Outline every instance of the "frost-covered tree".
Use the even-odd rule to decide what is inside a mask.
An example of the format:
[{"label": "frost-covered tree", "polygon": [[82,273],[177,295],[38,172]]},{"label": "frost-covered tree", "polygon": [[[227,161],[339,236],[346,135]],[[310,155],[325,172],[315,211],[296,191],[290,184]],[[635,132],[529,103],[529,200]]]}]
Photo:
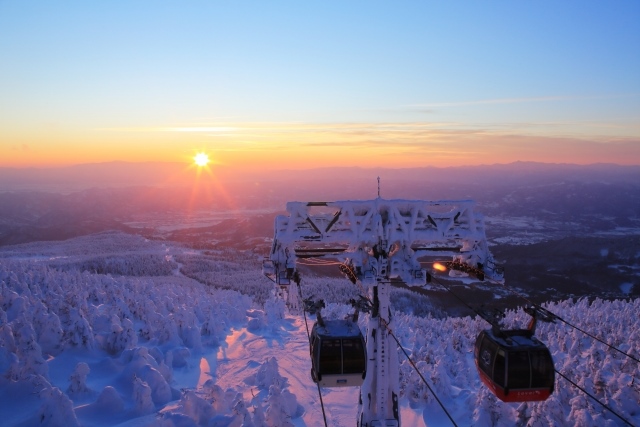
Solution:
[{"label": "frost-covered tree", "polygon": [[75,427],[79,425],[77,418],[73,409],[73,405],[70,399],[59,389],[55,387],[48,387],[39,392],[43,402],[36,416],[38,425],[54,427],[63,426]]},{"label": "frost-covered tree", "polygon": [[137,415],[144,415],[152,413],[155,411],[155,406],[153,402],[151,389],[140,377],[135,377],[133,380],[133,393],[132,397],[134,405],[133,413]]},{"label": "frost-covered tree", "polygon": [[65,320],[64,339],[67,343],[73,347],[83,347],[90,350],[96,347],[92,329],[88,321],[82,314],[80,310],[75,307],[70,307],[68,310],[68,314]]},{"label": "frost-covered tree", "polygon": [[110,386],[106,386],[102,391],[98,397],[95,403],[96,408],[110,414],[118,414],[124,410],[125,404],[123,400],[114,387]]},{"label": "frost-covered tree", "polygon": [[18,359],[16,353],[17,349],[16,348],[12,327],[8,324],[6,313],[0,308],[0,376],[6,374],[12,365],[17,367],[18,363]]},{"label": "frost-covered tree", "polygon": [[192,390],[187,390],[182,395],[179,403],[182,408],[182,412],[195,422],[198,425],[207,425],[208,421],[216,414],[213,405],[202,398]]},{"label": "frost-covered tree", "polygon": [[583,395],[578,395],[569,401],[571,410],[570,409],[569,419],[574,420],[577,425],[581,425],[588,426],[595,425],[594,422],[587,398]]},{"label": "frost-covered tree", "polygon": [[106,337],[104,347],[106,350],[112,354],[118,354],[124,350],[134,348],[138,342],[138,338],[131,320],[126,318],[121,321],[119,317],[115,314],[111,316],[110,332]]},{"label": "frost-covered tree", "polygon": [[151,396],[154,403],[158,405],[162,405],[170,401],[172,396],[172,392],[170,386],[160,372],[150,365],[146,365],[137,370],[137,374],[148,386],[151,390]]},{"label": "frost-covered tree", "polygon": [[43,357],[41,349],[36,340],[36,335],[31,324],[25,323],[21,325],[17,335],[16,352],[19,362],[19,366],[12,367],[14,378],[15,380],[28,377],[30,375],[39,375],[48,379],[48,366]]},{"label": "frost-covered tree", "polygon": [[472,420],[474,425],[493,426],[497,425],[499,408],[497,400],[494,395],[485,389],[481,389],[476,398],[476,403]]},{"label": "frost-covered tree", "polygon": [[[46,246],[39,246],[29,254],[38,260],[16,261],[0,257],[0,383],[38,392],[52,388],[45,371],[48,362],[55,366],[69,355],[101,360],[99,370],[113,372],[114,383],[104,388],[98,399],[78,411],[121,414],[113,422],[154,412],[179,394],[169,386],[197,366],[197,354],[223,343],[231,329],[252,325],[257,337],[270,325],[281,331],[283,313],[281,300],[269,299],[274,286],[261,275],[255,254],[219,251],[198,254],[193,251],[175,258],[183,262],[182,272],[198,281],[172,274],[168,276],[145,274],[159,263],[170,263],[165,249],[136,236],[108,233],[83,240],[82,248],[68,245],[64,256],[76,254],[77,258],[61,259],[56,252],[49,257]],[[583,423],[612,427],[621,423],[563,379],[558,377],[553,395],[545,402],[516,405],[498,401],[478,379],[471,352],[478,332],[490,326],[480,318],[445,318],[430,308],[427,300],[404,289],[392,291],[393,332],[445,404],[455,404],[455,413],[469,415],[467,420],[455,417],[459,425],[536,425],[571,426]],[[249,407],[239,394],[241,387],[224,390],[212,379],[200,390],[183,390],[181,401],[163,409],[157,421],[169,426],[232,424],[263,426],[291,422],[301,411],[277,367],[278,361],[268,358],[246,383],[260,390]],[[639,364],[559,321],[554,324],[539,323],[536,335],[548,345],[558,369],[635,424],[640,418]],[[547,303],[546,308],[638,359],[640,355],[640,299],[624,300],[581,299]],[[325,318],[343,318],[353,310],[343,302],[358,295],[358,288],[341,279],[306,277],[302,284],[303,295],[326,300]],[[432,395],[399,349],[401,397],[418,406],[436,404]],[[505,321],[507,327],[524,327],[530,317],[520,309],[507,311]],[[62,380],[69,396],[88,386],[78,365],[69,384]],[[109,274],[78,270],[81,264],[91,261]],[[153,256],[134,256],[135,249],[148,250]],[[359,325],[367,323],[364,314]],[[275,383],[279,390],[269,388]]]},{"label": "frost-covered tree", "polygon": [[610,404],[624,417],[627,419],[631,419],[631,417],[637,417],[640,413],[640,380],[637,375],[635,377],[625,373],[617,377],[617,390],[613,393]]},{"label": "frost-covered tree", "polygon": [[34,326],[36,329],[38,337],[38,341],[44,354],[58,355],[62,350],[62,342],[64,334],[60,320],[57,314],[53,312],[45,312],[43,311],[38,313],[38,316],[34,318]]},{"label": "frost-covered tree", "polygon": [[265,413],[265,423],[270,427],[293,427],[291,420],[292,414],[290,411],[291,406],[288,401],[288,396],[283,396],[279,385],[274,384],[269,387],[269,393],[266,401],[267,405]]},{"label": "frost-covered tree", "polygon": [[244,400],[239,399],[233,407],[233,421],[230,425],[230,427],[254,427],[254,423],[252,417],[250,413],[246,407]]},{"label": "frost-covered tree", "polygon": [[284,319],[286,306],[284,300],[277,298],[269,298],[265,303],[265,310],[267,323],[270,325],[274,325],[280,320]]},{"label": "frost-covered tree", "polygon": [[260,389],[268,389],[272,385],[278,385],[279,387],[283,387],[286,381],[286,379],[280,375],[279,370],[277,359],[275,357],[271,357],[264,362],[259,368],[256,374],[256,378],[255,385]]},{"label": "frost-covered tree", "polygon": [[267,427],[265,415],[263,405],[259,402],[253,406],[253,423],[255,427]]},{"label": "frost-covered tree", "polygon": [[70,377],[70,382],[69,386],[67,390],[67,394],[71,397],[81,397],[91,393],[91,391],[88,387],[86,383],[87,376],[90,372],[90,369],[87,363],[83,362],[79,362],[76,366],[73,372]]}]

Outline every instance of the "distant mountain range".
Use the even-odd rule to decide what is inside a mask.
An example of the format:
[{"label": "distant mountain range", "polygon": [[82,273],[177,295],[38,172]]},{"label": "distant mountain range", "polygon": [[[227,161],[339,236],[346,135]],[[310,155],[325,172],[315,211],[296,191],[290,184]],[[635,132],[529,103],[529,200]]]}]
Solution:
[{"label": "distant mountain range", "polygon": [[0,169],[0,246],[47,240],[60,240],[110,230],[119,230],[153,239],[165,239],[204,249],[230,248],[268,254],[275,215],[284,212],[287,200],[322,201],[375,198],[377,194],[377,176],[381,177],[381,197],[391,199],[474,199],[477,203],[476,211],[485,215],[487,234],[497,258],[505,263],[508,280],[549,298],[545,293],[555,292],[559,295],[624,295],[627,288],[629,295],[640,295],[640,285],[637,280],[640,269],[640,166],[594,165],[587,166],[529,163],[451,168],[387,169],[336,168],[301,171],[277,171],[264,175],[236,175],[222,168],[188,181],[182,164],[107,163],[56,169],[30,170]]},{"label": "distant mountain range", "polygon": [[[215,226],[223,219],[240,222],[259,213],[283,211],[288,200],[326,200],[371,199],[377,196],[377,177],[381,177],[381,197],[391,199],[472,199],[477,201],[479,211],[489,217],[510,218],[528,218],[524,231],[530,236],[536,233],[553,234],[557,237],[579,233],[593,233],[625,228],[640,228],[640,166],[624,166],[600,164],[587,166],[531,163],[449,168],[387,169],[336,168],[299,171],[277,171],[264,175],[235,175],[228,170],[218,169],[187,181],[185,165],[176,163],[133,163],[115,162],[54,169],[0,169],[0,235],[0,246],[36,240],[55,240],[109,229],[134,230],[157,233],[161,223],[164,230],[187,230],[178,234],[184,237],[193,228],[195,235],[202,235],[198,228]],[[514,236],[514,222],[500,220],[487,229],[492,237]],[[270,236],[272,230],[257,231],[253,226],[249,238]],[[221,217],[218,213],[233,211],[235,215]],[[223,234],[234,235],[227,223]],[[538,225],[531,228],[531,221],[536,221]],[[270,225],[271,218],[263,222]]]},{"label": "distant mountain range", "polygon": [[[609,164],[580,165],[521,162],[502,164],[440,168],[434,167],[397,169],[383,168],[321,168],[305,170],[275,170],[267,173],[259,172],[239,172],[228,167],[215,165],[208,171],[198,172],[195,167],[179,162],[109,162],[50,168],[14,168],[0,167],[0,192],[28,190],[66,193],[91,188],[142,186],[159,186],[163,187],[190,186],[195,183],[212,182],[227,184],[244,182],[273,183],[287,181],[295,187],[312,184],[318,186],[323,184],[328,192],[337,194],[344,193],[343,186],[348,190],[366,185],[370,197],[375,197],[377,187],[376,178],[381,176],[383,196],[398,197],[395,192],[407,182],[419,181],[425,184],[436,183],[503,185],[530,182],[549,182],[563,180],[587,182],[638,182],[640,178],[640,166],[625,166]],[[331,191],[329,184],[340,183],[340,191]]]}]

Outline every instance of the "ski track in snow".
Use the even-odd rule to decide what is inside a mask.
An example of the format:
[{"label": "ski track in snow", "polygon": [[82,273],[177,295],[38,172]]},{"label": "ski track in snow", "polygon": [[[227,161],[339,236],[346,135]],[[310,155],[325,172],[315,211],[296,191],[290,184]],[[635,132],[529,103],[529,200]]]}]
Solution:
[{"label": "ski track in snow", "polygon": [[[280,374],[286,378],[286,387],[296,396],[298,403],[306,409],[302,416],[291,420],[295,427],[307,427],[324,426],[322,410],[316,384],[312,382],[310,375],[311,363],[309,355],[309,344],[303,317],[286,317],[275,328],[265,327],[253,332],[243,328],[232,332],[217,353],[217,368],[212,370],[212,378],[225,390],[230,388],[243,394],[246,401],[251,401],[254,397],[265,393],[258,390],[254,383],[255,374],[262,363],[273,356],[277,359]],[[350,427],[356,424],[359,387],[345,387],[343,388],[321,388],[328,425],[336,427]],[[411,408],[407,403],[401,406],[401,417],[403,425],[415,427],[425,426],[423,408]],[[433,425],[446,425],[440,418],[429,416]],[[205,378],[198,383],[199,388],[209,378]],[[434,412],[442,412],[440,407],[436,405]],[[451,423],[443,413],[446,423]],[[309,329],[313,325],[309,320]]]},{"label": "ski track in snow", "polygon": [[[260,365],[269,358],[273,357],[277,359],[280,373],[286,380],[286,385],[306,410],[302,416],[291,420],[296,427],[323,425],[322,412],[317,388],[308,374],[311,368],[309,356],[309,345],[303,319],[288,317],[276,328],[265,327],[253,333],[244,328],[233,332],[218,352],[216,383],[224,389],[232,388],[242,393],[245,399],[249,401],[260,393],[254,385],[254,377]],[[323,397],[329,425],[338,427],[354,425],[357,413],[358,387],[333,389],[322,389]]]}]

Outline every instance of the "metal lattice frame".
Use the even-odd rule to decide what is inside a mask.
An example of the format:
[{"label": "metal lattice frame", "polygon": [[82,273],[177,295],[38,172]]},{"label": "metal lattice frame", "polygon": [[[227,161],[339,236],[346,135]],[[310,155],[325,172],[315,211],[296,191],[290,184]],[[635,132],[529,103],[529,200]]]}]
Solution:
[{"label": "metal lattice frame", "polygon": [[287,301],[292,308],[299,308],[298,292],[287,290],[300,279],[295,265],[298,259],[311,257],[336,259],[344,263],[343,270],[353,282],[359,281],[366,289],[374,306],[368,322],[367,341],[367,375],[361,389],[358,422],[358,427],[387,426],[400,426],[398,400],[399,380],[397,351],[388,338],[388,331],[393,329],[389,296],[391,283],[401,283],[411,286],[425,286],[429,275],[419,262],[421,256],[450,257],[461,272],[473,272],[481,281],[484,277],[502,282],[502,272],[495,264],[488,249],[482,216],[473,212],[474,201],[449,201],[387,200],[379,198],[365,201],[307,202],[287,202],[287,215],[278,215],[275,220],[275,233],[271,253],[264,266],[264,273],[273,279],[286,294]]}]

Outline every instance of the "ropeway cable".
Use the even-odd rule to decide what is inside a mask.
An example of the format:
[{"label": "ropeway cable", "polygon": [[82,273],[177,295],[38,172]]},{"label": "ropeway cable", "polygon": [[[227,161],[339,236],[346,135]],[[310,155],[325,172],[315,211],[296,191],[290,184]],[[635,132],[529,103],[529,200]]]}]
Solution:
[{"label": "ropeway cable", "polygon": [[[640,363],[640,360],[632,355],[608,343],[594,335],[569,322],[560,316],[532,301],[524,294],[513,287],[494,280],[488,279],[487,281],[492,283],[501,285],[506,288],[510,289],[512,293],[519,296],[536,308],[550,315],[554,318],[581,332],[586,335],[595,340],[631,359],[639,363]],[[453,295],[463,304],[475,313],[484,319],[484,315],[472,307],[464,301],[457,295],[446,285],[432,276],[432,279],[442,286]]]},{"label": "ropeway cable", "polygon": [[[386,321],[380,316],[380,321],[382,325],[386,328],[388,332],[393,338],[396,342],[399,348],[400,348],[411,365],[417,373],[428,389],[433,395],[438,403],[452,423],[456,427],[457,425],[435,392],[428,383],[408,354],[398,339],[393,333]],[[361,296],[367,300],[369,304],[373,305],[373,303],[368,296],[359,280],[356,283],[357,285],[363,293]]]},{"label": "ropeway cable", "polygon": [[555,368],[555,372],[559,374],[563,378],[587,395],[589,397],[594,400],[613,414],[621,420],[626,424],[632,427],[637,427],[632,424],[627,420],[607,405],[601,401],[584,389],[556,369]]},{"label": "ropeway cable", "polygon": [[[586,331],[564,319],[560,316],[543,307],[533,302],[524,294],[520,292],[511,286],[503,284],[503,286],[510,288],[514,294],[518,295],[526,301],[538,309],[546,313],[550,314],[554,318],[579,331],[593,339],[603,344],[611,349],[616,351],[633,360],[640,363],[640,359],[639,359],[608,343],[594,335]],[[492,282],[500,284],[494,281]]]},{"label": "ropeway cable", "polygon": [[[319,382],[316,382],[317,387],[323,416],[324,423],[325,427],[328,427],[324,405]],[[306,331],[309,343],[311,346],[310,334],[308,326],[306,314],[306,310],[303,309],[303,314],[305,323]],[[302,296],[301,287],[299,283],[297,283],[298,291],[300,299],[304,301]]]},{"label": "ropeway cable", "polygon": [[456,427],[458,426],[439,398],[435,392],[428,383],[408,354],[398,339],[393,333],[389,326],[383,318],[380,318],[381,322],[385,327],[390,335],[394,338],[399,348],[400,348],[411,365],[418,374],[421,379],[426,386],[433,395],[453,425]]},{"label": "ropeway cable", "polygon": [[581,332],[595,340],[605,345],[611,349],[616,351],[639,363],[640,363],[640,359],[637,358],[625,352],[610,344],[582,329],[572,324],[561,317],[546,309],[535,304],[536,308],[538,308],[548,313],[549,313],[562,322],[575,329]]},{"label": "ropeway cable", "polygon": [[[380,317],[381,324],[386,328],[388,332],[393,338],[406,357],[410,364],[417,373],[423,382],[434,397],[453,425],[454,427],[458,427],[458,426],[444,405],[430,385],[429,385],[424,377],[397,338],[393,333],[386,321]],[[367,300],[371,305],[373,304],[359,280],[355,282],[362,292],[361,296]],[[327,426],[326,417],[319,383],[316,383],[318,387],[318,391],[320,398],[323,414],[325,425],[325,427]],[[305,309],[303,311],[308,338],[310,343],[310,338]],[[303,298],[300,285],[298,288],[300,299],[303,300]],[[342,263],[337,263],[338,265],[342,265]],[[327,265],[331,265],[334,263],[326,264]]]},{"label": "ropeway cable", "polygon": [[459,296],[447,285],[446,285],[442,282],[436,278],[432,276],[432,281],[434,281],[443,287],[455,297],[455,298],[481,318],[489,323],[486,319],[484,314],[480,312],[467,303]]},{"label": "ropeway cable", "polygon": [[[554,368],[555,372],[559,374],[564,379],[570,383],[613,414],[629,426],[634,427],[631,423],[607,405],[599,400],[599,399],[577,384],[561,372]],[[542,310],[548,313],[574,328],[588,335],[602,343],[622,353],[635,360],[638,360],[631,356],[593,336],[587,332],[573,325],[556,315],[552,312],[532,302],[524,295],[509,286],[515,293],[537,308]],[[459,301],[482,317],[478,312],[465,302],[452,291],[448,287],[438,280],[436,281],[455,296]]]}]

